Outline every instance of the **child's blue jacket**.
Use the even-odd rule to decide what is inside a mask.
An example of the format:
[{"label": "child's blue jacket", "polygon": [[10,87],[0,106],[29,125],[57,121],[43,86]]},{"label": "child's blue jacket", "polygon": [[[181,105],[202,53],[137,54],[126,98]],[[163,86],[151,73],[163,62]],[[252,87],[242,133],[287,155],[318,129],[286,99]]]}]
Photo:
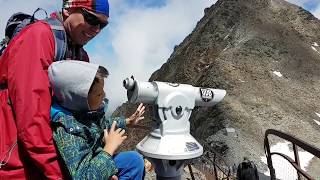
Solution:
[{"label": "child's blue jacket", "polygon": [[54,103],[51,108],[51,124],[53,132],[53,138],[56,144],[57,149],[72,179],[107,179],[111,176],[117,173],[117,169],[115,163],[110,155],[103,150],[104,143],[103,142],[103,130],[111,127],[113,121],[117,121],[117,128],[125,128],[125,118],[121,117],[111,118],[106,118],[103,111],[88,112],[82,113],[73,113],[63,108],[56,103]]}]

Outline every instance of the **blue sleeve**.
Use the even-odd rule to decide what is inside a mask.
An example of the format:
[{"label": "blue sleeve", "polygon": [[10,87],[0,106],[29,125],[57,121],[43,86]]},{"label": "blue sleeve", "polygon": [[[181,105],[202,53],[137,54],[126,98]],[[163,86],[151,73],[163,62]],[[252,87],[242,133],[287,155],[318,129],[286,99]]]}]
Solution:
[{"label": "blue sleeve", "polygon": [[115,163],[110,155],[103,151],[102,147],[100,147],[94,152],[82,136],[82,134],[71,134],[68,129],[61,126],[56,126],[53,132],[54,141],[55,141],[59,152],[73,179],[107,179],[111,176],[117,174],[117,169]]},{"label": "blue sleeve", "polygon": [[102,125],[103,129],[110,129],[113,122],[114,121],[118,122],[117,123],[117,126],[115,127],[125,129],[126,127],[126,121],[124,117],[122,116],[118,117],[104,117],[102,121]]}]

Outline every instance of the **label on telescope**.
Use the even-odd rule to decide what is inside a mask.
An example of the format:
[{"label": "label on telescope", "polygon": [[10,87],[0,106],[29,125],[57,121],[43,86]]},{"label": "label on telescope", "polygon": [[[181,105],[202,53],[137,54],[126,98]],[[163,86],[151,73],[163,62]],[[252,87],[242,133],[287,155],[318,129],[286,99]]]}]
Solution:
[{"label": "label on telescope", "polygon": [[204,102],[208,102],[212,100],[214,95],[215,94],[211,91],[213,90],[202,88],[200,88],[200,93],[201,97]]},{"label": "label on telescope", "polygon": [[166,83],[169,85],[173,87],[178,87],[180,85],[177,83]]},{"label": "label on telescope", "polygon": [[186,142],[186,146],[188,151],[194,151],[199,149],[199,146],[194,142]]}]

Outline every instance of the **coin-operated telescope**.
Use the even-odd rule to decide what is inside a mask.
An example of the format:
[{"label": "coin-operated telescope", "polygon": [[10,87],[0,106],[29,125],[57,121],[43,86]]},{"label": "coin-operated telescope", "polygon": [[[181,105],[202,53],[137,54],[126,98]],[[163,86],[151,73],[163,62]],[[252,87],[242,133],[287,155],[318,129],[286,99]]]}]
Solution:
[{"label": "coin-operated telescope", "polygon": [[167,179],[177,180],[181,179],[183,165],[187,160],[201,156],[203,152],[203,148],[190,133],[190,124],[189,119],[192,111],[195,106],[213,106],[222,100],[226,94],[226,90],[207,88],[195,87],[191,85],[153,81],[154,82],[139,82],[132,77],[130,78],[126,78],[123,82],[124,87],[127,89],[127,95],[129,103],[135,103],[139,102],[154,105],[155,109],[154,108],[156,124],[152,132],[148,135],[140,142],[136,146],[137,150],[149,160],[154,165],[158,180]]}]

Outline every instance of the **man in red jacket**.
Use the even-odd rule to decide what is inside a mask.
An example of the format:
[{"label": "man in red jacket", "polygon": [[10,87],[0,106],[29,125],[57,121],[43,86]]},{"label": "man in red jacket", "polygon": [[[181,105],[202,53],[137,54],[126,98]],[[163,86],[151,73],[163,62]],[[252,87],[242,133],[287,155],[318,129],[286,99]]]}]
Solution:
[{"label": "man in red jacket", "polygon": [[[4,53],[0,58],[0,180],[7,179],[62,179],[62,173],[59,166],[56,152],[52,138],[52,133],[49,122],[49,111],[51,103],[51,95],[47,72],[48,66],[53,62],[56,50],[54,37],[49,24],[43,21],[39,21],[26,27],[17,35],[12,40],[9,44]],[[62,12],[53,13],[52,17],[58,18],[62,23],[68,37],[67,44],[67,51],[64,59],[73,59],[89,61],[88,57],[82,46],[94,37],[107,25],[109,13],[109,5],[107,0],[63,0],[63,7]]]}]

